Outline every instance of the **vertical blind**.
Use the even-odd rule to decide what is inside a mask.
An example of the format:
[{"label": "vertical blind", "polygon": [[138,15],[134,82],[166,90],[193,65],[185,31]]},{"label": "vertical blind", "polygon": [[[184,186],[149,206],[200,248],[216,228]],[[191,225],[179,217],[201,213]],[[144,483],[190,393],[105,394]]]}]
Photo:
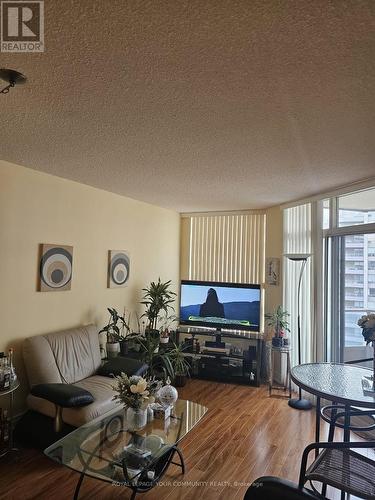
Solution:
[{"label": "vertical blind", "polygon": [[264,213],[247,213],[245,214],[210,215],[189,216],[182,219],[181,250],[182,261],[181,276],[184,278],[201,280],[246,283],[264,283],[265,237],[265,225],[266,221]]},{"label": "vertical blind", "polygon": [[[313,253],[312,220],[312,208],[310,203],[290,208],[284,210],[284,253]],[[302,363],[314,361],[314,355],[315,351],[313,330],[314,326],[313,285],[313,256],[308,259],[305,268],[301,285],[301,299],[300,303],[301,327],[301,351]],[[302,263],[285,259],[283,269],[284,269],[283,284],[283,301],[284,307],[290,314],[291,343],[294,348],[292,352],[292,366],[298,364],[297,335],[297,322],[298,312],[297,291],[299,275]]]}]

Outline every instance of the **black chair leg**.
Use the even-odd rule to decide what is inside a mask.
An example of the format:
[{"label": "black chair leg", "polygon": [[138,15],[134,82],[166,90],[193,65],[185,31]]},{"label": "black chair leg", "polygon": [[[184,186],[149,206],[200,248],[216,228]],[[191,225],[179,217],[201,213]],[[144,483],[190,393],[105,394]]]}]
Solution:
[{"label": "black chair leg", "polygon": [[[334,419],[337,413],[337,409],[332,409],[331,418],[329,428],[328,438],[328,442],[333,442],[334,440],[335,429],[336,427],[333,423],[333,419]],[[321,493],[324,498],[326,496],[327,486],[328,485],[324,484],[323,483]],[[337,406],[337,403],[333,402],[333,406]]]}]

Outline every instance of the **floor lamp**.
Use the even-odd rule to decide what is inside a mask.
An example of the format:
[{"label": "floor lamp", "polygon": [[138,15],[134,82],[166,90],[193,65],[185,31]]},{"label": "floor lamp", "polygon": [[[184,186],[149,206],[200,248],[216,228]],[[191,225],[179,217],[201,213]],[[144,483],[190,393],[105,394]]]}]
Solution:
[{"label": "floor lamp", "polygon": [[[301,266],[300,271],[298,284],[297,299],[297,307],[298,315],[297,319],[298,343],[298,364],[301,365],[301,332],[300,309],[300,304],[301,284],[304,271],[307,261],[311,254],[284,254],[285,257],[290,260],[296,262],[301,262]],[[288,402],[289,406],[296,409],[303,410],[308,410],[312,408],[312,403],[308,400],[302,398],[302,391],[299,386],[299,395],[298,399],[290,399]]]}]

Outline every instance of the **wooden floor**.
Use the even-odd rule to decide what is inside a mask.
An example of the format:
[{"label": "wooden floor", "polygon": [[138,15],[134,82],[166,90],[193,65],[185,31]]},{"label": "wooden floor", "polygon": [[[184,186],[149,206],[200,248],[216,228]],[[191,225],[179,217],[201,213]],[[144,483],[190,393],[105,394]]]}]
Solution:
[{"label": "wooden floor", "polygon": [[[147,493],[136,497],[145,500],[216,499],[241,500],[249,484],[260,475],[275,475],[294,480],[298,477],[301,453],[305,446],[314,440],[315,415],[313,410],[307,412],[294,410],[289,407],[285,398],[275,397],[270,398],[265,387],[257,388],[189,379],[187,386],[179,390],[181,398],[196,401],[208,407],[208,413],[195,429],[186,436],[180,445],[188,469],[183,477],[177,467],[171,466],[161,485]],[[78,477],[77,473],[55,463],[36,450],[21,450],[18,454],[0,462],[0,498],[10,500],[46,499],[61,500],[72,498]],[[130,499],[130,490],[91,479],[86,477],[80,492],[80,499]]]}]

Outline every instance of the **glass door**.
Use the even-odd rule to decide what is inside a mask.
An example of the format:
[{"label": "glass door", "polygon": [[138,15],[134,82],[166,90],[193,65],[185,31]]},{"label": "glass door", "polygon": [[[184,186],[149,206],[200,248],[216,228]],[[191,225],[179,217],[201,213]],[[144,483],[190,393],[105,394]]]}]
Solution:
[{"label": "glass door", "polygon": [[363,315],[375,310],[375,233],[371,234],[359,234],[342,237],[341,252],[341,263],[342,287],[340,300],[342,312],[342,361],[349,361],[355,359],[360,359],[372,357],[372,351],[370,347],[366,347],[362,334],[362,330],[357,324],[358,319]]},{"label": "glass door", "polygon": [[[359,318],[363,315],[375,311],[375,233],[368,234],[356,234],[331,237],[328,247],[329,253],[330,281],[330,327],[331,331],[330,346],[331,360],[341,362],[370,358],[373,352],[371,347],[366,347],[362,334],[362,330],[357,324]],[[364,367],[369,363],[363,362]]]},{"label": "glass door", "polygon": [[[373,350],[365,345],[361,329],[357,324],[360,317],[371,312],[375,312],[375,188],[353,192],[321,201],[321,224],[324,250],[323,305],[323,334],[326,361],[345,362],[373,357]],[[362,362],[366,367],[369,363]]]}]

